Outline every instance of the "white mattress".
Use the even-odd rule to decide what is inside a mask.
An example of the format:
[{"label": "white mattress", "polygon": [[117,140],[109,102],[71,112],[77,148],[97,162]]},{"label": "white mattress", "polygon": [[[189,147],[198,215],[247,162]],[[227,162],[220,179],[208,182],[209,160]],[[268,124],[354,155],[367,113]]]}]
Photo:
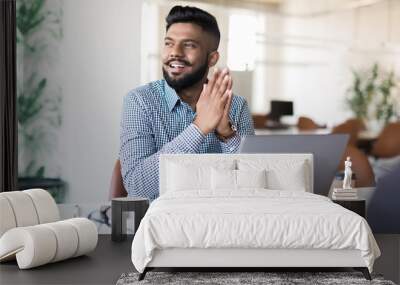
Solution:
[{"label": "white mattress", "polygon": [[366,266],[372,271],[374,261],[380,254],[379,249],[367,223],[362,217],[332,202],[326,197],[304,192],[300,192],[254,189],[248,189],[225,196],[218,197],[206,196],[199,196],[197,191],[185,191],[185,194],[167,193],[153,202],[141,223],[134,238],[132,246],[132,261],[136,269],[141,273],[152,260],[156,250],[178,248],[219,249],[223,248],[266,249],[322,249],[345,250],[359,250]]}]

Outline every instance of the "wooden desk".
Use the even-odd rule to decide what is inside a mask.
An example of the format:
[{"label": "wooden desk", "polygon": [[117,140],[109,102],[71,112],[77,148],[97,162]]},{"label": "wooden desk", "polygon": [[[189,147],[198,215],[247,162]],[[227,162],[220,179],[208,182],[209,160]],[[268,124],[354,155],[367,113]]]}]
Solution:
[{"label": "wooden desk", "polygon": [[303,131],[298,129],[297,127],[290,127],[292,128],[284,129],[255,129],[255,134],[258,135],[280,135],[282,134],[287,135],[306,134],[329,134],[331,133],[331,129],[325,128],[327,129],[320,129]]},{"label": "wooden desk", "polygon": [[[311,134],[331,134],[332,129],[330,128],[310,130],[304,131],[300,130],[296,127],[291,127],[287,129],[265,129],[267,128],[259,129],[255,129],[255,135],[291,135],[304,134],[302,135]],[[367,154],[370,154],[373,144],[377,139],[379,135],[379,132],[369,131],[361,131],[358,136],[357,143],[357,147]]]}]

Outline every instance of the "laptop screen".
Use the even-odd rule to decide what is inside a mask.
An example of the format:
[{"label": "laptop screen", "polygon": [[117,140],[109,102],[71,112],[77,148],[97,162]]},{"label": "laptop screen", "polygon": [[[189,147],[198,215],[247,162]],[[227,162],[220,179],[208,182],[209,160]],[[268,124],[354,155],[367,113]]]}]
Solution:
[{"label": "laptop screen", "polygon": [[243,138],[239,151],[241,153],[312,153],[314,157],[314,193],[328,196],[330,187],[338,168],[341,159],[345,151],[349,137],[347,134],[311,134],[303,135],[263,135],[247,136]]}]

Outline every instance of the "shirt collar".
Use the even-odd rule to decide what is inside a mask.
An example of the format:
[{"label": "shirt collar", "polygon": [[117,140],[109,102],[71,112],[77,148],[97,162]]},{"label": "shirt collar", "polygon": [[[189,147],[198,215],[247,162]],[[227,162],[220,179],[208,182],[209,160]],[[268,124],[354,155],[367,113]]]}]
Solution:
[{"label": "shirt collar", "polygon": [[167,103],[169,111],[172,111],[175,106],[180,99],[175,90],[167,84],[166,80],[164,86],[165,97],[167,102]]}]

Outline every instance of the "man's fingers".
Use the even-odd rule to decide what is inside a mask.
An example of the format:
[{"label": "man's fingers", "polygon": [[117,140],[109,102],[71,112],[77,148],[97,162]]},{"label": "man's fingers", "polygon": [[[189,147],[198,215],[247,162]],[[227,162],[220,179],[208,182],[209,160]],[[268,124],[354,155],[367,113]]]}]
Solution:
[{"label": "man's fingers", "polygon": [[228,87],[230,79],[230,75],[225,75],[223,80],[217,92],[217,93],[219,96],[219,97],[223,96],[228,89]]},{"label": "man's fingers", "polygon": [[222,95],[219,91],[224,80],[226,75],[229,73],[227,67],[220,72],[220,73],[217,80],[216,80],[211,93],[213,96],[220,95],[220,96]]},{"label": "man's fingers", "polygon": [[225,109],[228,102],[229,97],[229,93],[228,91],[223,94],[223,95],[219,97],[219,101],[218,101],[222,109],[222,113],[224,114],[225,113]]},{"label": "man's fingers", "polygon": [[233,84],[233,80],[231,76],[230,77],[229,83],[227,88],[228,90],[232,90]]},{"label": "man's fingers", "polygon": [[207,96],[208,95],[207,88],[207,84],[204,83],[203,86],[203,88],[201,92],[201,96]]},{"label": "man's fingers", "polygon": [[227,116],[228,116],[230,111],[232,100],[233,93],[232,90],[228,90],[227,92],[227,96],[228,96],[224,111],[224,115]]},{"label": "man's fingers", "polygon": [[223,80],[220,85],[218,90],[215,90],[217,86],[217,83],[214,87],[214,91],[211,96],[212,100],[216,100],[219,103],[223,102],[224,106],[228,95],[224,93],[229,90],[227,90],[227,86],[229,81],[230,76],[226,74]]},{"label": "man's fingers", "polygon": [[212,94],[215,83],[219,77],[219,76],[221,72],[218,68],[216,68],[213,73],[210,80],[208,81],[207,86],[207,92],[208,94]]},{"label": "man's fingers", "polygon": [[203,84],[203,88],[201,92],[199,97],[198,102],[202,102],[203,100],[209,96],[207,92],[207,84]]}]

